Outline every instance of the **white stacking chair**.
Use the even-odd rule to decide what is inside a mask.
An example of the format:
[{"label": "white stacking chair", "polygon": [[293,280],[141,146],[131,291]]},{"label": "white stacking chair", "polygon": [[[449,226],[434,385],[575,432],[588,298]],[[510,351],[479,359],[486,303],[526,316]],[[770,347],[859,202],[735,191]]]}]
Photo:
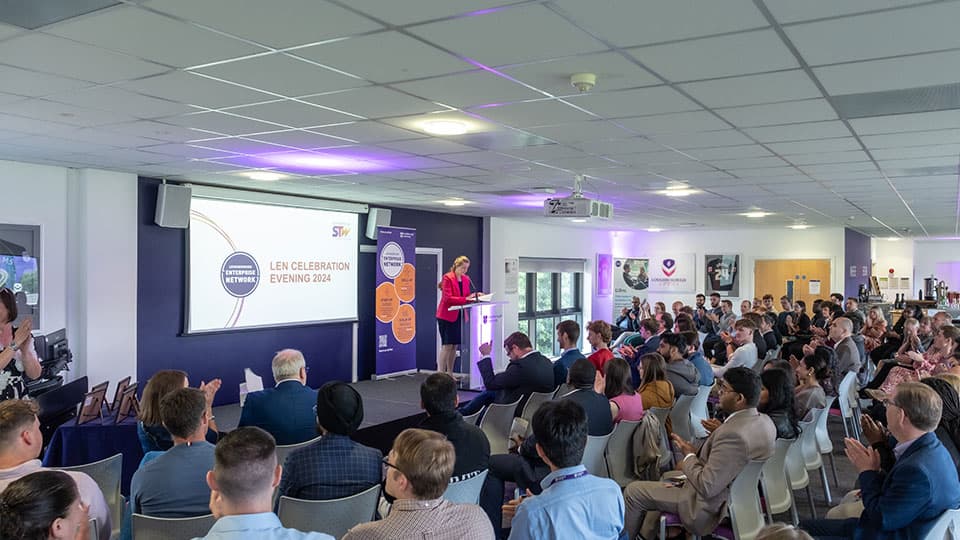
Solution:
[{"label": "white stacking chair", "polygon": [[482,487],[489,470],[483,470],[478,474],[470,478],[450,483],[443,495],[443,498],[452,502],[459,503],[478,504]]},{"label": "white stacking chair", "polygon": [[293,452],[298,449],[308,446],[319,441],[321,437],[319,436],[310,440],[300,443],[288,445],[276,445],[277,459],[277,463],[281,465],[285,464],[285,459]]},{"label": "white stacking chair", "polygon": [[935,522],[932,528],[923,539],[925,540],[960,540],[960,509],[950,509],[942,513]]},{"label": "white stacking chair", "polygon": [[604,456],[608,442],[611,436],[612,432],[602,436],[588,436],[581,462],[592,475],[605,478],[609,477]]},{"label": "white stacking chair", "polygon": [[322,532],[337,538],[344,536],[349,529],[359,524],[368,522],[374,519],[380,495],[380,485],[378,484],[350,497],[330,500],[311,501],[284,496],[280,497],[277,515],[284,527],[296,529],[305,532]]},{"label": "white stacking chair", "polygon": [[816,435],[818,450],[821,455],[827,455],[830,463],[835,483],[835,487],[839,488],[839,482],[833,454],[833,445],[829,435],[827,424],[829,417],[829,410],[818,418],[816,425]]},{"label": "white stacking chair", "polygon": [[507,453],[510,431],[516,409],[522,398],[522,397],[512,403],[506,404],[492,404],[488,405],[479,426],[486,436],[489,442],[491,455]]},{"label": "white stacking chair", "polygon": [[88,540],[99,540],[98,521],[94,518],[90,518],[88,521],[88,534],[87,536]]},{"label": "white stacking chair", "polygon": [[788,449],[785,464],[786,472],[791,491],[805,489],[810,510],[810,514],[812,518],[816,519],[816,512],[810,488],[810,484],[809,475],[806,468],[801,441],[802,431],[799,437],[794,440]]},{"label": "white stacking chair", "polygon": [[828,409],[824,408],[815,408],[810,410],[813,414],[813,419],[808,422],[800,422],[799,424],[802,430],[800,437],[800,441],[806,470],[809,471],[819,470],[821,479],[823,486],[825,498],[828,504],[832,506],[832,501],[826,472],[817,442],[816,428],[821,416],[828,414]]},{"label": "white stacking chair", "polygon": [[622,489],[632,481],[637,480],[632,455],[633,433],[641,421],[629,421],[621,420],[614,428],[607,443],[605,458],[609,477],[618,483]]},{"label": "white stacking chair", "polygon": [[[849,438],[851,431],[857,439],[861,438],[861,429],[859,423],[859,401],[857,391],[856,380],[857,374],[851,371],[846,374],[838,386],[838,403],[843,421],[845,434]],[[848,419],[852,427],[848,430]]]},{"label": "white stacking chair", "polygon": [[559,386],[556,390],[553,396],[553,399],[559,399],[574,391],[575,389],[574,387],[568,384],[564,383]]},{"label": "white stacking chair", "polygon": [[135,513],[132,516],[132,532],[134,540],[189,540],[206,535],[216,520],[212,514],[194,517],[180,518],[165,518],[151,517]]},{"label": "white stacking chair", "polygon": [[698,391],[690,407],[690,419],[694,438],[705,438],[708,434],[706,430],[700,422],[710,417],[707,405],[711,391],[713,387],[709,385],[700,385]]},{"label": "white stacking chair", "polygon": [[82,465],[56,468],[61,471],[82,472],[88,475],[95,481],[105,497],[110,513],[113,536],[119,534],[123,517],[123,500],[120,490],[122,473],[123,455],[118,453],[102,460]]},{"label": "white stacking chair", "polygon": [[520,417],[524,419],[528,422],[531,422],[533,416],[543,403],[552,400],[559,387],[551,391],[547,392],[532,392],[525,403]]},{"label": "white stacking chair", "polygon": [[774,515],[791,510],[793,525],[799,525],[799,519],[796,505],[786,471],[786,462],[788,451],[797,439],[784,439],[778,438],[775,442],[775,453],[763,464],[761,482],[766,505],[768,519],[772,524]]},{"label": "white stacking chair", "polygon": [[678,398],[669,414],[671,420],[673,432],[686,441],[692,441],[695,437],[691,417],[691,407],[697,395],[683,395]]},{"label": "white stacking chair", "polygon": [[471,425],[476,426],[477,422],[481,415],[482,409],[476,413],[469,415],[463,416],[464,421]]},{"label": "white stacking chair", "polygon": [[636,333],[631,331],[623,331],[617,338],[609,347],[616,357],[620,357],[619,350],[623,344],[625,340]]}]

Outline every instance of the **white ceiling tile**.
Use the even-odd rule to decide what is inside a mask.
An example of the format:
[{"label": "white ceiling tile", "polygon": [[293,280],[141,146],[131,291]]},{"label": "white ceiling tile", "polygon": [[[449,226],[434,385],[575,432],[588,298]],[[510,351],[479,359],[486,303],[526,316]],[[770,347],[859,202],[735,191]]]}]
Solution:
[{"label": "white ceiling tile", "polygon": [[63,134],[62,138],[81,141],[109,146],[122,147],[135,147],[162,144],[164,141],[127,134],[116,133],[105,129],[113,126],[106,127],[86,128],[80,128],[68,133]]},{"label": "white ceiling tile", "polygon": [[465,166],[458,166],[456,167],[447,167],[432,169],[429,170],[433,174],[439,175],[443,177],[453,178],[476,177],[487,175],[488,171],[477,168]]},{"label": "white ceiling tile", "polygon": [[689,81],[778,70],[793,69],[800,67],[790,52],[773,30],[760,30],[750,32],[630,49],[626,51],[656,73],[674,82]]},{"label": "white ceiling tile", "polygon": [[512,104],[496,107],[479,108],[473,111],[477,114],[503,124],[519,128],[588,120],[592,117],[581,111],[555,100],[540,101]]},{"label": "white ceiling tile", "polygon": [[702,148],[685,152],[702,160],[724,159],[745,158],[769,156],[772,155],[770,151],[759,145],[745,145],[743,146],[729,146],[717,148]]},{"label": "white ceiling tile", "polygon": [[747,134],[761,142],[779,142],[841,137],[850,136],[850,132],[841,121],[825,121],[823,122],[814,122],[749,128],[743,129]]},{"label": "white ceiling tile", "polygon": [[124,148],[119,149],[111,149],[97,152],[91,157],[99,160],[101,158],[112,161],[120,161],[132,163],[143,163],[152,164],[170,162],[176,160],[173,156],[134,149]]},{"label": "white ceiling tile", "polygon": [[70,153],[83,152],[91,153],[104,151],[114,148],[112,146],[69,139],[64,139],[40,135],[31,135],[33,136],[24,137],[15,141],[16,144],[25,147],[35,147],[43,151],[50,152]]},{"label": "white ceiling tile", "polygon": [[589,141],[615,139],[632,136],[633,134],[618,127],[612,123],[604,120],[594,120],[590,121],[579,122],[534,128],[530,128],[529,131],[543,137],[562,143],[572,143],[584,141]]},{"label": "white ceiling tile", "polygon": [[819,152],[807,154],[793,154],[784,156],[784,159],[796,165],[822,164],[852,162],[864,162],[870,160],[865,152],[861,150],[855,150],[853,151],[839,151]]},{"label": "white ceiling tile", "polygon": [[759,168],[741,169],[734,169],[728,170],[728,172],[741,178],[759,178],[783,176],[793,176],[797,174],[797,171],[794,167],[786,166],[780,167]]},{"label": "white ceiling tile", "polygon": [[675,112],[700,110],[699,106],[675,90],[665,86],[587,94],[569,97],[569,101],[600,116],[608,118],[619,118]]},{"label": "white ceiling tile", "polygon": [[922,87],[954,83],[960,81],[960,75],[954,69],[944,69],[944,66],[953,66],[960,65],[960,51],[948,51],[904,57],[843,64],[814,68],[814,73],[831,95],[839,95]]},{"label": "white ceiling tile", "polygon": [[605,46],[558,15],[544,6],[535,4],[519,6],[478,15],[412,27],[407,30],[454,53],[471,58],[488,66],[512,64],[604,50]]},{"label": "white ceiling tile", "polygon": [[806,122],[821,120],[833,120],[838,116],[826,100],[822,99],[809,100],[731,108],[719,109],[716,112],[738,127],[747,127]]},{"label": "white ceiling tile", "polygon": [[806,74],[801,69],[781,72],[744,76],[682,84],[680,88],[708,107],[727,107],[823,97],[821,93]]},{"label": "white ceiling tile", "polygon": [[428,77],[464,71],[472,69],[472,65],[425,43],[397,32],[391,31],[356,37],[294,50],[290,53],[375,82],[384,83]]},{"label": "white ceiling tile", "polygon": [[19,101],[26,100],[30,98],[20,95],[8,94],[4,93],[0,93],[0,105],[7,104]]},{"label": "white ceiling tile", "polygon": [[30,99],[6,104],[0,107],[0,112],[11,114],[28,118],[62,123],[76,126],[87,127],[122,122],[133,119],[129,116],[111,112],[86,108],[40,99]]},{"label": "white ceiling tile", "polygon": [[395,25],[407,25],[412,23],[439,19],[462,14],[482,13],[492,8],[508,4],[515,3],[515,0],[406,0],[402,2],[384,2],[380,0],[351,0],[350,6],[359,10],[369,15]]},{"label": "white ceiling tile", "polygon": [[[257,133],[272,130],[282,129],[284,127],[273,124],[231,114],[216,112],[200,112],[174,117],[165,118],[164,122],[185,127],[218,133],[224,135],[239,135],[251,133]],[[198,138],[204,134],[198,134]]]},{"label": "white ceiling tile", "polygon": [[[436,137],[431,137],[427,138],[385,143],[379,145],[382,147],[406,153],[421,155],[430,155],[468,152],[476,149]],[[446,155],[441,158],[447,160]]]},{"label": "white ceiling tile", "polygon": [[358,87],[368,85],[365,81],[336,72],[284,54],[270,54],[215,65],[198,69],[196,71],[210,76],[289,97],[293,97]]},{"label": "white ceiling tile", "polygon": [[[246,138],[223,138],[191,143],[191,144],[200,148],[208,148],[220,150],[231,153],[244,154],[259,154],[266,153],[287,152],[291,151],[289,147],[278,145]],[[218,157],[217,160],[224,161],[224,159]]]},{"label": "white ceiling tile", "polygon": [[[355,117],[301,102],[289,100],[285,100],[231,108],[228,112],[234,114],[275,123],[290,127],[303,128],[355,121]],[[257,131],[265,131],[264,128]]]},{"label": "white ceiling tile", "polygon": [[325,134],[348,139],[365,144],[409,139],[422,138],[423,134],[418,133],[392,126],[370,121],[364,121],[342,125],[325,127],[321,129],[314,130]]},{"label": "white ceiling tile", "polygon": [[586,152],[605,155],[663,151],[664,147],[660,144],[646,138],[640,137],[580,142],[574,146]]},{"label": "white ceiling tile", "polygon": [[6,64],[72,78],[102,83],[108,83],[160,73],[169,69],[154,63],[140,60],[91,46],[77,43],[57,37],[36,33],[31,33],[0,42],[0,62]]},{"label": "white ceiling tile", "polygon": [[782,158],[772,156],[766,157],[728,159],[720,160],[711,160],[709,164],[720,169],[726,170],[759,168],[780,167],[788,165]]},{"label": "white ceiling tile", "polygon": [[878,174],[875,165],[870,162],[853,162],[849,163],[840,163],[812,165],[804,165],[800,168],[808,174],[817,177],[821,175],[829,175],[854,172],[862,171],[870,175],[875,176]]},{"label": "white ceiling tile", "polygon": [[116,86],[144,94],[183,103],[210,108],[218,108],[260,102],[277,98],[272,95],[213,80],[193,73],[178,71],[122,83]]},{"label": "white ceiling tile", "polygon": [[704,3],[686,0],[665,2],[617,2],[613,1],[585,2],[577,0],[560,0],[555,2],[561,10],[573,17],[575,21],[618,46],[622,47],[685,39],[701,36],[769,26],[766,20],[750,0],[739,0],[720,3],[708,2]]},{"label": "white ceiling tile", "polygon": [[382,86],[370,86],[361,88],[301,98],[302,100],[369,118],[379,118],[419,114],[446,109],[429,101],[423,100]]},{"label": "white ceiling tile", "polygon": [[266,2],[259,0],[152,0],[145,3],[148,7],[272,47],[283,48],[376,30],[383,27],[369,19],[323,0],[273,0]]},{"label": "white ceiling tile", "polygon": [[68,90],[72,90],[91,85],[89,82],[46,74],[13,67],[0,65],[0,91],[34,97],[41,97]]},{"label": "white ceiling tile", "polygon": [[707,148],[721,146],[735,146],[749,144],[753,142],[745,136],[736,130],[721,130],[708,132],[685,134],[663,135],[655,135],[653,139],[674,148],[682,149],[697,148]]},{"label": "white ceiling tile", "polygon": [[155,139],[162,141],[173,142],[184,142],[189,140],[198,138],[196,132],[183,127],[160,122],[139,120],[138,121],[115,124],[104,126],[103,130],[122,135],[130,135]]},{"label": "white ceiling tile", "polygon": [[576,89],[571,85],[570,78],[572,74],[585,72],[597,75],[597,85],[594,91],[606,91],[661,84],[661,81],[646,70],[617,52],[604,52],[563,58],[503,68],[502,72],[523,82],[554,95],[567,95],[576,93]]},{"label": "white ceiling tile", "polygon": [[791,0],[765,0],[766,5],[778,21],[784,24],[814,19],[826,18],[872,11],[882,9],[899,7],[924,2],[927,0],[846,0],[842,2],[838,2],[831,0],[806,0],[802,2],[798,2]]},{"label": "white ceiling tile", "polygon": [[206,159],[229,155],[226,152],[192,145],[182,144],[159,144],[161,145],[143,146],[138,149],[148,152],[181,158]]},{"label": "white ceiling tile", "polygon": [[816,152],[835,152],[851,150],[857,150],[861,148],[860,144],[852,137],[843,137],[845,138],[823,139],[802,141],[771,143],[767,146],[775,152],[782,155],[815,153]]},{"label": "white ceiling tile", "polygon": [[795,25],[786,28],[786,33],[808,64],[813,66],[831,63],[860,60],[947,49],[960,47],[960,33],[956,32],[955,21],[960,19],[960,3],[945,2],[911,8]]},{"label": "white ceiling tile", "polygon": [[122,6],[98,11],[85,16],[76,18],[44,28],[44,32],[167,65],[181,68],[261,52],[262,48],[157,14],[133,7]]},{"label": "white ceiling tile", "polygon": [[882,160],[878,160],[878,164],[883,170],[892,169],[923,168],[928,167],[951,167],[956,168],[958,164],[958,155],[954,154],[949,156],[942,156],[919,158]]},{"label": "white ceiling tile", "polygon": [[866,118],[851,119],[849,124],[861,135],[867,135],[913,131],[923,131],[953,128],[960,128],[960,110],[951,110],[949,111],[942,111],[885,116]]},{"label": "white ceiling tile", "polygon": [[517,163],[518,159],[500,153],[485,151],[473,151],[468,152],[444,154],[443,159],[449,162],[466,165],[472,165],[485,168],[489,170],[491,167],[498,168],[513,163]]},{"label": "white ceiling tile", "polygon": [[547,160],[569,157],[585,157],[589,155],[572,147],[556,144],[531,146],[507,150],[506,154],[524,159],[535,161],[549,161]]},{"label": "white ceiling tile", "polygon": [[946,130],[926,131],[920,131],[905,133],[878,135],[870,135],[861,137],[861,139],[868,148],[887,148],[903,146],[917,146],[960,143],[960,129],[944,129]]},{"label": "white ceiling tile", "polygon": [[324,135],[303,130],[284,130],[261,133],[250,134],[245,137],[249,139],[298,148],[310,149],[343,146],[349,143],[343,140]]},{"label": "white ceiling tile", "polygon": [[629,118],[621,118],[614,121],[639,133],[647,134],[678,133],[708,131],[723,129],[729,129],[730,125],[709,111],[695,111]]},{"label": "white ceiling tile", "polygon": [[903,159],[943,156],[956,156],[960,155],[960,144],[947,144],[943,145],[937,145],[913,147],[877,149],[871,150],[871,154],[878,160]]},{"label": "white ceiling tile", "polygon": [[139,94],[114,87],[97,87],[88,89],[63,92],[47,97],[49,100],[85,107],[121,113],[134,117],[146,119],[181,114],[193,110],[184,104],[155,98]]},{"label": "white ceiling tile", "polygon": [[484,71],[476,71],[408,82],[392,85],[396,88],[430,100],[454,107],[462,108],[487,104],[543,98],[543,94],[511,81]]},{"label": "white ceiling tile", "polygon": [[17,34],[25,31],[24,29],[14,26],[2,23],[0,23],[0,40],[9,38]]}]

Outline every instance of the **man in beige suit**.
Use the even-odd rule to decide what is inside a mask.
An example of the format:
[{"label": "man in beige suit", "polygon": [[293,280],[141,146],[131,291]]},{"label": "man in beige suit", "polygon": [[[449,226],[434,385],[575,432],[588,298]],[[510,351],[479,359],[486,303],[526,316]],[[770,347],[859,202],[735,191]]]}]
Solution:
[{"label": "man in beige suit", "polygon": [[699,449],[673,434],[673,442],[684,455],[677,468],[687,476],[682,488],[661,482],[635,481],[628,485],[624,493],[626,507],[625,528],[632,540],[640,533],[647,539],[655,538],[660,512],[669,512],[679,515],[685,527],[697,535],[709,535],[724,516],[732,482],[750,460],[765,460],[773,454],[776,435],[776,429],[771,419],[756,410],[761,390],[761,383],[758,375],[750,369],[739,367],[726,371],[720,383],[720,409],[729,414],[723,424],[716,420],[705,420],[703,425],[712,432]]}]

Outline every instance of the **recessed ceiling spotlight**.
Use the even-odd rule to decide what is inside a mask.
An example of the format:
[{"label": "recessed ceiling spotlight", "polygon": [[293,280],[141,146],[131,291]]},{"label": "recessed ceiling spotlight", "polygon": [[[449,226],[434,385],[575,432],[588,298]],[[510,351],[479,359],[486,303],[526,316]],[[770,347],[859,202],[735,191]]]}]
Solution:
[{"label": "recessed ceiling spotlight", "polygon": [[693,189],[684,185],[675,185],[673,186],[668,186],[666,189],[658,191],[655,193],[671,197],[685,197],[694,194],[700,193],[701,191],[697,189]]},{"label": "recessed ceiling spotlight", "polygon": [[750,218],[762,218],[767,216],[772,215],[772,212],[756,211],[751,211],[749,212],[742,213],[738,215]]},{"label": "recessed ceiling spotlight", "polygon": [[812,227],[812,226],[805,223],[797,223],[799,224],[790,225],[789,228],[796,230],[804,230]]},{"label": "recessed ceiling spotlight", "polygon": [[571,219],[571,222],[576,223],[585,223],[589,220],[582,218],[573,218],[575,219]]},{"label": "recessed ceiling spotlight", "polygon": [[439,135],[448,136],[465,134],[468,130],[467,125],[463,122],[452,120],[438,120],[425,121],[421,123],[421,128],[426,132],[433,135]]},{"label": "recessed ceiling spotlight", "polygon": [[655,228],[647,228],[646,231],[649,232],[654,233],[661,232],[664,230],[661,228],[657,228],[653,227]]},{"label": "recessed ceiling spotlight", "polygon": [[463,199],[458,198],[450,199],[435,201],[446,206],[453,207],[459,207],[464,206],[471,203]]},{"label": "recessed ceiling spotlight", "polygon": [[249,178],[254,180],[265,181],[276,181],[281,179],[286,178],[286,175],[274,172],[268,171],[253,171],[251,172],[243,173],[243,175]]},{"label": "recessed ceiling spotlight", "polygon": [[889,237],[885,239],[890,242],[896,242],[901,240],[901,238],[899,237]]}]

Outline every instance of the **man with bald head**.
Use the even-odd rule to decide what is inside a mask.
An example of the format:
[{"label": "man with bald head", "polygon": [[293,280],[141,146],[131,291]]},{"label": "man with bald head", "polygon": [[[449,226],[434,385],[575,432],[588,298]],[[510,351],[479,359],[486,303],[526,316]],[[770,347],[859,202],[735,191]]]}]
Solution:
[{"label": "man with bald head", "polygon": [[860,354],[855,342],[852,337],[854,325],[851,319],[844,317],[838,317],[832,322],[829,332],[829,338],[835,343],[834,348],[837,354],[837,363],[832,375],[833,389],[838,392],[840,383],[848,372],[859,373],[862,364]]},{"label": "man with bald head", "polygon": [[306,386],[306,368],[304,356],[300,351],[292,349],[278,351],[272,361],[272,370],[276,386],[248,394],[243,405],[239,426],[254,426],[262,428],[275,438],[278,445],[286,445],[299,443],[315,438],[317,434],[313,407],[317,399],[317,391]]}]

